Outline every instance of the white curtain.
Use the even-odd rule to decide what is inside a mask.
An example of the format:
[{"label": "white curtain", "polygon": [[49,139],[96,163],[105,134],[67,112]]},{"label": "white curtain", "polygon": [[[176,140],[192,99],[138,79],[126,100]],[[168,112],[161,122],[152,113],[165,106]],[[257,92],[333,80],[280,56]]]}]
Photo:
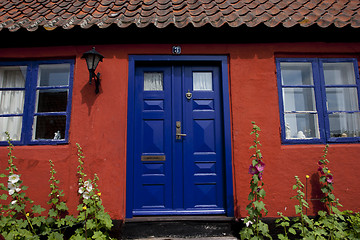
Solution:
[{"label": "white curtain", "polygon": [[150,73],[144,73],[144,91],[162,91],[163,89],[163,73],[151,72],[153,73],[148,72]]},{"label": "white curtain", "polygon": [[[0,92],[0,115],[9,114],[22,114],[24,105],[24,98],[25,94],[24,90],[5,90]],[[20,140],[21,134],[22,120],[22,116],[2,116],[0,119],[0,141],[5,141],[6,137],[5,132],[9,132],[11,140]],[[15,68],[7,68],[3,67],[5,68],[0,68],[0,88],[25,88],[25,77],[21,71],[19,67]]]},{"label": "white curtain", "polygon": [[193,72],[193,90],[196,91],[211,91],[213,90],[212,85],[212,72]]}]

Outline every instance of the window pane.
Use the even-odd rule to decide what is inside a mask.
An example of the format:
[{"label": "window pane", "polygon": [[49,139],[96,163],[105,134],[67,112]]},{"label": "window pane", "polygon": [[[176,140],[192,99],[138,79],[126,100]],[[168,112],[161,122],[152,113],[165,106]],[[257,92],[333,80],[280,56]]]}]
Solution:
[{"label": "window pane", "polygon": [[326,88],[326,94],[328,106],[328,111],[357,111],[359,110],[358,101],[357,89],[355,88]]},{"label": "window pane", "polygon": [[13,66],[11,67],[0,67],[0,88],[24,88],[25,86],[26,72],[26,66]]},{"label": "window pane", "polygon": [[[25,92],[20,90],[4,90],[0,92],[0,114],[23,114]],[[26,66],[12,66],[10,67],[0,67],[0,90],[6,88],[25,88],[26,70]]]},{"label": "window pane", "polygon": [[0,115],[3,114],[21,114],[23,113],[25,92],[23,91],[0,91]]},{"label": "window pane", "polygon": [[283,97],[284,107],[285,111],[316,111],[314,92],[314,88],[283,88]]},{"label": "window pane", "polygon": [[212,72],[193,72],[193,90],[196,91],[211,91],[213,90],[212,83]]},{"label": "window pane", "polygon": [[151,72],[152,73],[148,72],[149,73],[144,73],[144,91],[163,91],[163,73]]},{"label": "window pane", "polygon": [[38,76],[39,76],[38,86],[65,86],[69,85],[70,71],[70,64],[50,64],[48,65],[40,65],[39,68],[39,72]]},{"label": "window pane", "polygon": [[285,114],[284,119],[285,117],[285,123],[286,139],[298,139],[315,138],[319,138],[319,136],[318,115],[316,114],[304,113],[298,114],[294,114],[288,113],[290,114]]},{"label": "window pane", "polygon": [[68,90],[58,89],[56,90],[41,90],[37,91],[38,102],[37,105],[37,112],[65,112],[67,107]]},{"label": "window pane", "polygon": [[335,113],[333,114],[329,114],[330,132],[330,136],[333,137],[359,137],[360,135],[360,113]]},{"label": "window pane", "polygon": [[12,140],[19,141],[21,137],[22,121],[22,117],[0,117],[0,130],[1,128],[0,135],[0,141],[6,141],[7,139],[5,133],[6,132],[10,133],[10,137]]},{"label": "window pane", "polygon": [[354,67],[353,63],[347,62],[349,63],[325,63],[323,64],[325,83],[327,85],[344,85],[355,84]]},{"label": "window pane", "polygon": [[33,129],[35,129],[33,136],[33,139],[51,139],[55,140],[64,139],[65,137],[66,120],[66,116],[36,116],[34,119],[34,125]]},{"label": "window pane", "polygon": [[292,86],[301,85],[313,85],[313,80],[312,67],[311,63],[289,62],[282,62],[281,64],[280,62],[282,84],[285,85],[294,85]]}]

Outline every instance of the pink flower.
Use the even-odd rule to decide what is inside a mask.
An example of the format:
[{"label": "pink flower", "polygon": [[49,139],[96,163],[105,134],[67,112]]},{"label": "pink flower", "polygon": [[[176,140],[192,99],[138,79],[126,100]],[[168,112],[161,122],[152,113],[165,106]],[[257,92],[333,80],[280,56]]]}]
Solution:
[{"label": "pink flower", "polygon": [[323,169],[323,168],[324,167],[320,166],[319,165],[318,170],[322,175],[324,174]]},{"label": "pink flower", "polygon": [[249,174],[253,175],[259,173],[257,168],[255,167],[251,164],[249,167]]},{"label": "pink flower", "polygon": [[265,163],[261,161],[258,161],[260,162],[256,165],[256,169],[260,172],[264,171]]},{"label": "pink flower", "polygon": [[331,175],[327,175],[326,177],[326,181],[329,183],[333,183],[333,176]]}]

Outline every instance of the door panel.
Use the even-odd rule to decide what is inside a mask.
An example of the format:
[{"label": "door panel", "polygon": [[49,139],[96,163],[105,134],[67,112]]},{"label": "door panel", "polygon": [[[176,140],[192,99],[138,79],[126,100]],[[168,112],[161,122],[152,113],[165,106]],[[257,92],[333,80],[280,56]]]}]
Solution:
[{"label": "door panel", "polygon": [[[221,115],[220,82],[219,66],[192,66],[180,65],[156,66],[137,66],[135,73],[135,135],[133,171],[134,181],[133,215],[188,214],[224,214],[224,173],[223,131]],[[181,122],[181,137],[176,136],[177,121],[179,128]]]}]

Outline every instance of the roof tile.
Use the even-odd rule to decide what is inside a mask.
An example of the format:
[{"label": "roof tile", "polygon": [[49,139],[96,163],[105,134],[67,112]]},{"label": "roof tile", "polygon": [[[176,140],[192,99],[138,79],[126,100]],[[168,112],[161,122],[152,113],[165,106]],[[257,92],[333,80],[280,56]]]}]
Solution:
[{"label": "roof tile", "polygon": [[181,29],[191,23],[194,27],[201,27],[208,23],[215,28],[227,24],[232,27],[238,27],[244,24],[249,27],[254,27],[262,23],[269,27],[273,27],[281,24],[285,27],[292,27],[298,25],[305,27],[316,24],[321,27],[327,27],[333,25],[339,28],[349,25],[354,28],[360,28],[360,0],[354,0],[22,0],[13,0],[11,1],[0,1],[0,29],[7,28],[11,31],[15,31],[21,28],[25,28],[29,31],[35,31],[40,26],[44,26],[48,31],[58,27],[69,29],[77,25],[83,28],[88,28],[95,25],[101,28],[105,28],[113,24],[123,28],[134,24],[138,27],[145,27],[152,24],[160,29],[172,24]]}]

